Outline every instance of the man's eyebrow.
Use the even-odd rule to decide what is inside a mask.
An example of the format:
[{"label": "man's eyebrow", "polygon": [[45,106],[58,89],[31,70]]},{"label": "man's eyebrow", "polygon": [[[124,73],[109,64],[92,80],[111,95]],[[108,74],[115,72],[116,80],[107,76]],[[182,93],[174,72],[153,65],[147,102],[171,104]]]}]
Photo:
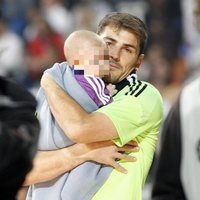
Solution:
[{"label": "man's eyebrow", "polygon": [[124,44],[124,46],[136,49],[137,50],[136,46],[129,44]]},{"label": "man's eyebrow", "polygon": [[114,42],[116,42],[116,40],[110,37],[104,37],[104,39],[106,39],[110,40]]},{"label": "man's eyebrow", "polygon": [[[137,50],[136,46],[129,44],[124,44],[124,46],[136,49]],[[113,42],[118,42],[116,40],[110,37],[105,37],[103,38],[109,40]]]}]

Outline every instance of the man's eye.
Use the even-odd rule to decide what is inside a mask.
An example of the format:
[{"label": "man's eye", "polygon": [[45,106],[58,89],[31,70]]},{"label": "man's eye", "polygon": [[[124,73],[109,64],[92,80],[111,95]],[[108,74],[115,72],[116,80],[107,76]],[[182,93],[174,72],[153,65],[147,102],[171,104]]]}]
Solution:
[{"label": "man's eye", "polygon": [[127,51],[125,52],[131,53],[133,52],[129,49],[124,49]]},{"label": "man's eye", "polygon": [[106,44],[108,46],[109,46],[113,43],[107,41]]}]

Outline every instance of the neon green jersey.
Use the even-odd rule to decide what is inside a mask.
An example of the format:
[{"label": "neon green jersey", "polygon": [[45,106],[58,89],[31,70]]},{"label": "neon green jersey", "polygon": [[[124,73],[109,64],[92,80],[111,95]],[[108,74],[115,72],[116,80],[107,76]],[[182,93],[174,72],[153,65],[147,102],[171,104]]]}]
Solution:
[{"label": "neon green jersey", "polygon": [[124,174],[114,170],[112,172],[108,179],[91,200],[142,200],[142,188],[144,184],[153,159],[159,130],[163,116],[163,110],[162,99],[158,91],[151,84],[140,81],[135,81],[131,84],[121,84],[124,86],[114,97],[114,102],[99,109],[98,112],[101,112],[107,115],[112,121],[118,132],[119,137],[113,141],[119,146],[122,146],[131,140],[135,139],[139,144],[140,148],[139,152],[130,154],[137,158],[137,162],[124,162],[120,161],[120,164],[128,170],[128,174]]}]

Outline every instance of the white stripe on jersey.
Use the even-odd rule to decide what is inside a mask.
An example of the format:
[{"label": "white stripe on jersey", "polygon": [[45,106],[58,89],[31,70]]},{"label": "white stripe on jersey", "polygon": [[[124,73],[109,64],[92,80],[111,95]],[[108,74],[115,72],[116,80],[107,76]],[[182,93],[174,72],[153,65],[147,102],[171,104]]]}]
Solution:
[{"label": "white stripe on jersey", "polygon": [[[91,85],[100,101],[104,104],[102,105],[106,105],[108,101],[109,100],[105,98],[102,96],[103,95],[98,92],[98,88],[100,92],[102,89],[100,84],[96,82],[97,81],[96,78],[89,77],[85,76],[85,78],[89,83]],[[93,83],[94,79],[96,84],[96,85]]]},{"label": "white stripe on jersey", "polygon": [[101,93],[104,98],[108,100],[106,101],[109,101],[111,97],[109,96],[111,95],[108,95],[104,92],[105,90],[106,85],[105,84],[102,79],[98,77],[99,78],[94,79],[95,83],[98,84],[99,82],[100,86],[101,84],[102,90],[100,90]]}]

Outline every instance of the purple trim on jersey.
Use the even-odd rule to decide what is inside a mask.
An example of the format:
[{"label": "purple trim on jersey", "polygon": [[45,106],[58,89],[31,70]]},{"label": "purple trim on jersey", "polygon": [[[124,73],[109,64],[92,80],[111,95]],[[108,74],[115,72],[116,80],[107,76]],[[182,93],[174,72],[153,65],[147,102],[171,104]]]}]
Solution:
[{"label": "purple trim on jersey", "polygon": [[74,75],[84,75],[84,70],[74,70]]},{"label": "purple trim on jersey", "polygon": [[108,98],[108,100],[111,100],[110,96],[110,92],[109,91],[106,87],[104,82],[99,78],[97,79],[102,86],[103,90],[101,90],[105,92],[103,93],[102,91],[102,95]]},{"label": "purple trim on jersey", "polygon": [[[109,92],[103,83],[100,84],[100,89],[99,86],[95,83],[95,79],[97,82],[97,78],[96,77],[92,77],[86,76],[88,77],[81,75],[75,75],[76,80],[79,82],[79,83],[85,90],[94,102],[95,102],[98,107],[100,107],[109,103],[112,102],[112,97],[108,96]],[[102,95],[105,98],[101,98]],[[92,82],[92,86],[91,84],[90,82]],[[106,95],[106,99],[105,97]]]},{"label": "purple trim on jersey", "polygon": [[106,95],[105,90],[106,88],[104,82],[99,78],[95,78],[95,79],[92,77],[86,77],[87,80],[88,78],[92,81],[95,86],[95,87],[97,90],[100,97],[100,99],[101,97],[103,101],[109,102],[110,100],[110,95]]}]

